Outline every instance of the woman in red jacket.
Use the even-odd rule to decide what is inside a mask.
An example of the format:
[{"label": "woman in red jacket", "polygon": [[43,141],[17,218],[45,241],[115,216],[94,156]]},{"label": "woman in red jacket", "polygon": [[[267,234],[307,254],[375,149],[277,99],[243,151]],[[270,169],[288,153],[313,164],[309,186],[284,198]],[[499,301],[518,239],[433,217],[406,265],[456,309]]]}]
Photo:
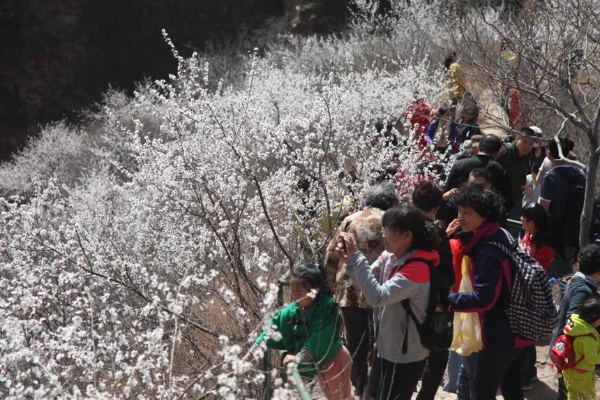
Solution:
[{"label": "woman in red jacket", "polygon": [[544,208],[539,204],[535,203],[531,203],[522,209],[521,216],[521,224],[526,233],[524,237],[521,241],[521,247],[540,264],[547,273],[549,266],[555,255],[555,251],[550,242],[548,215]]}]

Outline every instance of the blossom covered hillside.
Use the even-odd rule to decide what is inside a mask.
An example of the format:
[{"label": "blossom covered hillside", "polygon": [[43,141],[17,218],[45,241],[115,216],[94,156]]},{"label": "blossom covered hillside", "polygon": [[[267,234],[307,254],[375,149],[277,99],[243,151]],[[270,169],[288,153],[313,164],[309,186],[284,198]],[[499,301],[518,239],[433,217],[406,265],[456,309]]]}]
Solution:
[{"label": "blossom covered hillside", "polygon": [[[329,239],[337,218],[357,206],[363,190],[391,160],[391,151],[381,147],[374,123],[395,122],[416,93],[434,102],[443,92],[443,80],[437,64],[424,57],[441,37],[427,37],[416,23],[405,29],[408,21],[423,20],[428,9],[417,9],[418,15],[405,11],[383,35],[360,21],[342,38],[301,38],[283,35],[261,52],[252,52],[238,68],[235,82],[215,79],[199,55],[186,60],[177,55],[178,73],[167,81],[141,83],[133,99],[116,92],[107,94],[102,110],[88,116],[88,123],[75,127],[59,124],[49,126],[11,163],[0,166],[2,221],[0,228],[0,392],[2,398],[259,398],[264,375],[239,362],[239,358],[276,309],[278,278],[301,258],[316,259]],[[419,153],[407,147],[400,157],[408,174],[414,174]],[[414,51],[410,39],[418,36],[423,46]],[[279,381],[274,396],[286,392]]]}]

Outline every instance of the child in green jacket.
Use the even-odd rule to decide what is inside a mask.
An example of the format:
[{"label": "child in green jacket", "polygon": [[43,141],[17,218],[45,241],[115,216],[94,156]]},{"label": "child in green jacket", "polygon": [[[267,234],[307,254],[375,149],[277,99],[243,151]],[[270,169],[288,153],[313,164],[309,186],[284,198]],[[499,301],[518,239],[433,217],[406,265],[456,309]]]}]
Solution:
[{"label": "child in green jacket", "polygon": [[348,351],[342,344],[338,329],[340,320],[337,306],[324,276],[322,268],[316,264],[300,264],[293,269],[290,280],[290,287],[293,302],[276,314],[271,323],[271,330],[261,334],[244,358],[245,362],[251,360],[262,344],[271,349],[283,350],[287,353],[282,361],[284,366],[291,362],[296,363],[300,374],[305,377],[311,378],[315,377],[324,395],[330,400],[346,400],[352,398],[350,376],[352,360]]},{"label": "child in green jacket", "polygon": [[595,383],[595,368],[596,364],[600,364],[600,336],[596,328],[600,327],[600,300],[593,298],[586,301],[581,307],[578,314],[572,314],[563,330],[566,335],[574,337],[573,341],[574,359],[579,360],[573,368],[565,370],[562,372],[568,393],[568,400],[596,400]]}]

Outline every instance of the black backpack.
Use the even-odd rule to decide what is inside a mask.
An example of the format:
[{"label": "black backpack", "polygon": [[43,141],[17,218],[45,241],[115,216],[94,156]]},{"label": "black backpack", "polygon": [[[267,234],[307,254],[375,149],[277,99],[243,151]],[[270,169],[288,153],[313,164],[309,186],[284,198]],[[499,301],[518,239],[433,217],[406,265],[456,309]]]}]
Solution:
[{"label": "black backpack", "polygon": [[[449,293],[449,288],[443,274],[428,260],[417,258],[409,260],[412,262],[423,262],[428,266],[430,273],[430,284],[429,301],[426,310],[426,317],[423,323],[419,323],[410,306],[410,299],[405,299],[401,301],[403,307],[415,324],[419,333],[421,342],[423,346],[431,351],[436,351],[447,350],[452,342],[453,334],[453,312],[451,309],[448,297]],[[408,328],[404,339],[402,349],[404,355],[407,351],[407,346]]]}]

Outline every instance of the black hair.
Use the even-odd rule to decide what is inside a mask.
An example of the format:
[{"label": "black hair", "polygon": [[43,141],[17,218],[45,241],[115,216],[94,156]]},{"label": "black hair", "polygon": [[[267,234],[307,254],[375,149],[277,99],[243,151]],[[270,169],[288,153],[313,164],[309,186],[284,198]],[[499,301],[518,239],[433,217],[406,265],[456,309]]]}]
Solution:
[{"label": "black hair", "polygon": [[532,173],[537,174],[538,174],[542,164],[540,161],[537,161],[533,163],[531,169]]},{"label": "black hair", "polygon": [[487,183],[491,183],[491,174],[487,169],[483,168],[474,168],[469,174],[469,176],[472,176],[476,178],[483,178]]},{"label": "black hair", "polygon": [[421,180],[416,185],[412,194],[412,204],[418,209],[424,211],[430,211],[442,205],[443,201],[443,192],[441,188],[431,180]]},{"label": "black hair", "polygon": [[333,292],[327,283],[323,266],[316,262],[314,263],[302,263],[296,264],[291,273],[291,276],[299,280],[304,287],[308,289],[319,288],[321,293],[332,296]]},{"label": "black hair", "polygon": [[490,222],[496,222],[500,219],[503,201],[500,195],[489,189],[485,189],[483,185],[479,183],[471,182],[462,186],[454,198],[454,203],[459,207],[467,207],[472,209],[483,218]]},{"label": "black hair", "polygon": [[412,235],[412,240],[409,250],[415,249],[419,249],[428,251],[437,249],[441,241],[436,225],[427,222],[421,212],[412,207],[406,206],[395,206],[386,211],[382,218],[382,227],[403,232],[411,231]]},{"label": "black hair", "polygon": [[[570,152],[574,149],[574,142],[569,138],[559,138],[559,140],[563,155],[566,158]],[[551,155],[556,159],[560,158],[558,147],[558,143],[554,139],[549,141],[548,148]]]},{"label": "black hair", "polygon": [[381,133],[382,129],[383,131],[384,126],[383,122],[379,121],[375,123],[375,128],[378,133]]},{"label": "black hair", "polygon": [[364,200],[366,206],[378,208],[384,211],[399,203],[398,195],[395,187],[392,182],[386,181],[388,182],[383,182],[377,185],[372,186],[365,191]]},{"label": "black hair", "polygon": [[549,237],[548,233],[550,230],[550,225],[548,213],[546,211],[540,204],[535,203],[531,203],[522,208],[521,216],[528,220],[533,222],[535,226],[535,232],[532,237],[533,240],[538,243],[538,248],[543,245],[547,245]]},{"label": "black hair", "polygon": [[452,63],[456,58],[457,57],[457,53],[455,51],[451,51],[446,57],[443,62],[444,67],[447,69],[449,69]]},{"label": "black hair", "polygon": [[581,305],[578,313],[581,319],[590,324],[591,324],[600,318],[600,299],[596,298],[590,298]]},{"label": "black hair", "polygon": [[579,271],[586,275],[591,275],[596,273],[600,271],[600,243],[591,243],[580,250],[578,254],[579,266]]},{"label": "black hair", "polygon": [[492,155],[500,151],[502,146],[502,142],[498,136],[491,134],[485,134],[481,139],[479,143],[479,148],[480,152],[483,152],[487,154]]}]

